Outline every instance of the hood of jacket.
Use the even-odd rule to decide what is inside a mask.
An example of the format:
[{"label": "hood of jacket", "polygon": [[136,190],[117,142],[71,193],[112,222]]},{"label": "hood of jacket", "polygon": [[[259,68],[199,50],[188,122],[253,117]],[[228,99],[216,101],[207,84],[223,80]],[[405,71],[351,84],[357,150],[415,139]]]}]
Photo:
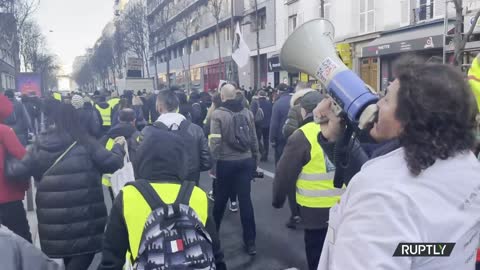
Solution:
[{"label": "hood of jacket", "polygon": [[291,99],[290,102],[290,107],[294,107],[297,103],[298,105],[297,101],[300,102],[301,98],[306,94],[310,92],[311,92],[316,90],[310,89],[302,89],[293,94]]},{"label": "hood of jacket", "polygon": [[182,121],[186,120],[185,116],[179,113],[166,113],[160,115],[156,122],[160,122],[162,123],[170,129],[174,130],[178,130],[179,127]]},{"label": "hood of jacket", "polygon": [[233,100],[228,100],[222,103],[222,107],[223,107],[231,111],[236,113],[241,111],[245,108],[244,107],[242,103],[242,100],[239,100],[235,99]]},{"label": "hood of jacket", "polygon": [[105,109],[109,108],[110,105],[106,102],[99,102],[101,103],[97,103],[97,104],[100,108]]},{"label": "hood of jacket", "polygon": [[59,134],[53,126],[47,130],[39,135],[37,141],[34,143],[37,144],[38,148],[47,152],[52,153],[60,151],[63,151],[70,145],[75,141],[70,135],[66,134]]},{"label": "hood of jacket", "polygon": [[138,131],[137,130],[132,124],[128,123],[119,123],[113,127],[108,131],[106,135],[110,138],[114,139],[115,138],[120,136],[124,136],[127,139],[131,138],[134,133]]}]

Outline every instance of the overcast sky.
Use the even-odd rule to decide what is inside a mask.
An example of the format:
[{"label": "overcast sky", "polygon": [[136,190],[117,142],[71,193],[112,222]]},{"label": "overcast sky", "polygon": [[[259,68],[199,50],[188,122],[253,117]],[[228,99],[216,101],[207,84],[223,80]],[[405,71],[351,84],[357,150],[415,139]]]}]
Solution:
[{"label": "overcast sky", "polygon": [[35,15],[41,27],[44,34],[47,38],[48,45],[51,51],[57,55],[63,68],[63,72],[70,73],[73,61],[76,56],[84,54],[86,48],[91,47],[100,36],[104,27],[113,17],[113,10],[114,0],[40,0],[40,6]]}]

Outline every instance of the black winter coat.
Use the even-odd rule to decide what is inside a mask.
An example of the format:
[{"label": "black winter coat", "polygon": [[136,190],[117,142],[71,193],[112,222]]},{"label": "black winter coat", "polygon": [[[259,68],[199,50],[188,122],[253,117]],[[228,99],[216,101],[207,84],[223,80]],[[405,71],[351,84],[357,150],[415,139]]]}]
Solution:
[{"label": "black winter coat", "polygon": [[42,251],[51,258],[61,258],[94,253],[102,251],[102,239],[107,219],[107,211],[104,201],[103,190],[101,182],[101,175],[105,173],[112,173],[123,166],[123,151],[121,146],[115,145],[110,153],[96,141],[81,144],[77,143],[50,171],[47,175],[43,175],[74,141],[70,136],[60,134],[52,128],[46,132],[41,134],[38,139],[21,162],[15,169],[15,175],[30,175],[39,180],[36,198],[38,225],[38,229]]},{"label": "black winter coat", "polygon": [[81,126],[82,124],[87,132],[88,132],[90,136],[97,138],[100,136],[103,123],[100,113],[90,104],[86,105],[84,105],[84,107],[80,109],[77,110],[80,120]]},{"label": "black winter coat", "polygon": [[[209,170],[212,166],[212,160],[209,148],[207,139],[202,128],[190,122],[187,128],[188,134],[192,137],[192,141],[185,140],[186,144],[186,150],[188,154],[188,172],[185,180],[194,181],[198,185],[200,177],[200,172]],[[147,126],[142,132],[145,138],[149,136],[155,136],[153,131],[160,128],[154,125],[155,126]],[[168,130],[168,129],[165,125],[165,129]],[[182,132],[178,132],[179,135]]]}]

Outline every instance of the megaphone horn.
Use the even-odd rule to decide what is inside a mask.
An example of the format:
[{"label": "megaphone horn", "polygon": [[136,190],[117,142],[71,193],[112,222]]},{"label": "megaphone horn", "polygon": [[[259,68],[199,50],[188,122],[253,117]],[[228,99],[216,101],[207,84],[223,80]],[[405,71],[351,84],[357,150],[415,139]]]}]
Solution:
[{"label": "megaphone horn", "polygon": [[330,21],[323,19],[315,19],[305,23],[295,30],[288,38],[281,49],[280,60],[282,68],[291,72],[302,72],[316,77],[334,100],[339,111],[343,110],[351,122],[358,124],[359,128],[362,129],[375,118],[377,108],[375,104],[378,99],[366,86],[364,82],[339,59],[333,42],[334,34],[334,26]]}]

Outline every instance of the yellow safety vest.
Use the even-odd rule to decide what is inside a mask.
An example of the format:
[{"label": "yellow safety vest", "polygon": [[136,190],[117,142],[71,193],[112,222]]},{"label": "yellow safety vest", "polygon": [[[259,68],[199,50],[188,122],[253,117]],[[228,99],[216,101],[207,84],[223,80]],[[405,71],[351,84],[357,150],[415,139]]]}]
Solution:
[{"label": "yellow safety vest", "polygon": [[468,72],[468,80],[473,92],[477,102],[477,105],[480,112],[480,65],[479,56],[477,56],[473,61],[471,67]]},{"label": "yellow safety vest", "polygon": [[[131,256],[127,254],[127,258],[137,259],[141,239],[146,221],[152,210],[147,202],[138,190],[133,186],[127,186],[122,189],[123,197],[123,213],[128,233]],[[195,187],[190,198],[189,205],[196,213],[205,227],[208,215],[208,201],[206,193],[202,189]],[[150,183],[165,204],[171,204],[175,202],[181,186],[180,184],[168,183]]]},{"label": "yellow safety vest", "polygon": [[103,126],[111,126],[111,116],[112,110],[110,106],[108,108],[104,109],[102,108],[98,105],[95,106],[98,111],[99,111],[103,122]]},{"label": "yellow safety vest", "polygon": [[[102,177],[102,184],[107,187],[111,187],[111,183],[110,178],[111,178],[111,174],[104,174]],[[105,145],[106,150],[110,151],[112,150],[115,143],[113,139],[109,138],[107,142],[106,143],[106,147]]]},{"label": "yellow safety vest", "polygon": [[62,101],[62,97],[60,93],[53,93],[53,98],[59,101]]},{"label": "yellow safety vest", "polygon": [[113,109],[120,101],[120,98],[113,98],[107,101],[107,103],[111,106],[109,107]]},{"label": "yellow safety vest", "polygon": [[296,196],[297,203],[302,206],[310,208],[327,208],[331,207],[337,203],[344,191],[344,189],[339,189],[334,187],[332,176],[328,174],[323,150],[317,141],[318,134],[320,133],[320,125],[313,122],[306,124],[298,129],[305,135],[311,146],[310,154],[311,158],[309,162],[303,167],[296,184],[297,191]]}]

